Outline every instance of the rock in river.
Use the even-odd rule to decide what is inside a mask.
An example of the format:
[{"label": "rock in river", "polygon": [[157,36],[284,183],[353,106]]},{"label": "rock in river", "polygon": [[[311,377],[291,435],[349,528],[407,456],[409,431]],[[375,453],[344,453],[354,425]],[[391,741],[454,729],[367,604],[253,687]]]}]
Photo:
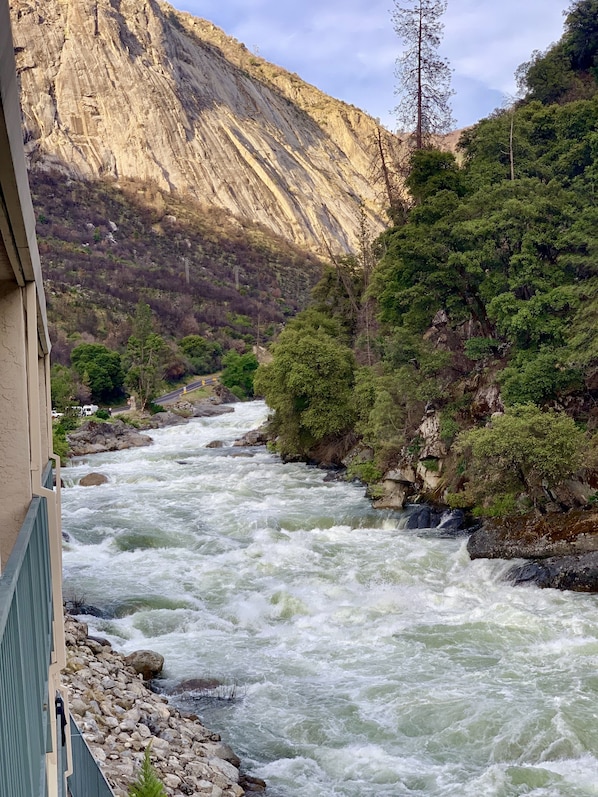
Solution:
[{"label": "rock in river", "polygon": [[115,420],[111,423],[96,421],[88,421],[76,430],[67,435],[70,448],[71,456],[84,456],[90,454],[150,445],[152,441],[149,436],[141,434],[134,428],[119,420]]}]

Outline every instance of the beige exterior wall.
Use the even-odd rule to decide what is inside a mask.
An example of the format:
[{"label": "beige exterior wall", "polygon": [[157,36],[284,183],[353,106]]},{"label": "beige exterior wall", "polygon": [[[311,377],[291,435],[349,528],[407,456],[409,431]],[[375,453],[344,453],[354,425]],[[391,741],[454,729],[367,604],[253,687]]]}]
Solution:
[{"label": "beige exterior wall", "polygon": [[0,485],[0,570],[4,569],[31,500],[29,420],[27,394],[25,319],[24,315],[22,289],[13,283],[3,282],[0,286],[0,472],[1,476]]},{"label": "beige exterior wall", "polygon": [[[64,633],[62,610],[61,534],[59,466],[56,490],[48,490],[41,485],[43,472],[52,454],[49,372],[49,343],[41,268],[35,233],[35,220],[24,157],[21,121],[8,0],[0,0],[0,575],[12,550],[33,495],[42,495],[47,499],[53,592],[55,614],[53,630],[54,653],[48,669],[49,691],[51,699],[60,687],[60,670],[65,664]],[[48,797],[58,795],[57,764],[58,739],[55,719],[52,712],[52,752],[47,755]]]}]

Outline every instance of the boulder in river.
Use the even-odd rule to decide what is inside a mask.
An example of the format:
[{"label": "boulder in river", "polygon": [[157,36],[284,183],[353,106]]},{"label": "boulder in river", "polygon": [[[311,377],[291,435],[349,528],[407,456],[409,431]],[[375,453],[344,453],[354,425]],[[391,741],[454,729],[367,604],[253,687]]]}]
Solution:
[{"label": "boulder in river", "polygon": [[96,472],[91,472],[80,479],[79,484],[81,486],[87,487],[88,486],[98,486],[108,482],[108,478],[103,474]]},{"label": "boulder in river", "polygon": [[193,403],[193,417],[211,417],[234,412],[234,408],[223,404],[217,404],[207,399]]},{"label": "boulder in river", "polygon": [[136,672],[142,674],[144,680],[150,680],[161,673],[164,663],[164,658],[161,654],[148,650],[138,650],[125,657],[124,661],[127,665],[132,667]]},{"label": "boulder in river", "polygon": [[143,421],[143,428],[152,428],[150,429],[163,428],[169,426],[179,425],[188,423],[188,418],[168,410],[166,411],[156,413]]},{"label": "boulder in river", "polygon": [[236,447],[247,447],[265,445],[269,439],[267,434],[266,427],[264,426],[251,430],[247,432],[240,438],[235,441],[233,445]]},{"label": "boulder in river", "polygon": [[509,570],[507,577],[515,584],[534,584],[542,588],[551,588],[594,593],[598,592],[598,550],[590,553],[559,557],[551,557],[540,560],[533,560],[521,565],[516,565]]}]

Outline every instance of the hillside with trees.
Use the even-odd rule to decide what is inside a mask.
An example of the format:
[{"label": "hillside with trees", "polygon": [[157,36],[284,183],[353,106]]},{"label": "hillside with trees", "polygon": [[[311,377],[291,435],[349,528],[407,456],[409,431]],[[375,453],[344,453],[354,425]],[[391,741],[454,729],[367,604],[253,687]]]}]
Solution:
[{"label": "hillside with trees", "polygon": [[[349,472],[371,483],[381,505],[399,505],[416,496],[495,517],[538,508],[541,512],[586,505],[597,496],[598,302],[598,216],[596,193],[598,170],[598,5],[595,0],[576,0],[568,11],[563,39],[543,54],[537,53],[518,72],[525,98],[483,120],[461,136],[459,157],[425,147],[413,150],[407,184],[412,198],[405,223],[398,223],[375,240],[364,240],[357,258],[338,260],[315,289],[312,308],[292,320],[273,348],[274,361],[258,370],[255,387],[275,410],[272,428],[282,454],[349,464]],[[376,263],[371,274],[358,267],[364,258]]]}]

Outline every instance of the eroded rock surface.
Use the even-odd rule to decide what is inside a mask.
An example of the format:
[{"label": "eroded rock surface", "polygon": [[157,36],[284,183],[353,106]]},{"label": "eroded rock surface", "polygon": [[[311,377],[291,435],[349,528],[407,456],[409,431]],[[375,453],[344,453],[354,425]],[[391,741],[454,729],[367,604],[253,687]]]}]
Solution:
[{"label": "eroded rock surface", "polygon": [[323,241],[330,241],[342,251],[357,250],[361,211],[374,237],[386,226],[385,213],[378,197],[383,193],[383,181],[372,179],[372,141],[378,140],[392,161],[398,160],[402,142],[359,109],[329,97],[279,67],[273,66],[213,25],[155,0],[43,0],[12,0],[11,9],[25,127],[25,149],[33,168],[56,168],[88,178],[118,180],[122,178],[150,182],[160,191],[176,191],[259,223],[298,244],[321,250]]}]

